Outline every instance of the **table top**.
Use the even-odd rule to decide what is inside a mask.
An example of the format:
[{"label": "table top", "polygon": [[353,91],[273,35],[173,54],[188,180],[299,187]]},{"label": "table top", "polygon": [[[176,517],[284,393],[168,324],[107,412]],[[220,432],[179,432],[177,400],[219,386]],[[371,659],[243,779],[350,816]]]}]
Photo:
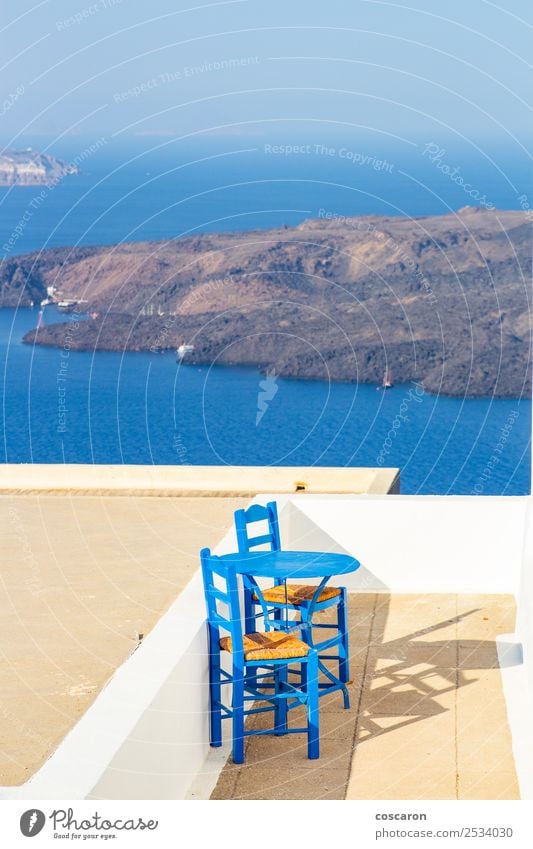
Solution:
[{"label": "table top", "polygon": [[259,577],[285,579],[300,579],[326,577],[346,574],[356,571],[360,566],[359,561],[349,555],[327,552],[291,551],[265,551],[222,555],[220,559],[233,565],[238,573]]}]

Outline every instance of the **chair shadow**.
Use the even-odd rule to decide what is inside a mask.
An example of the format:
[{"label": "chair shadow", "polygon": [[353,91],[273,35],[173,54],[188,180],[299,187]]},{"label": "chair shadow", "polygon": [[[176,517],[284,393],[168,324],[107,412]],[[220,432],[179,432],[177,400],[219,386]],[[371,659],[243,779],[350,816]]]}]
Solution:
[{"label": "chair shadow", "polygon": [[379,617],[374,618],[366,666],[359,704],[354,746],[450,710],[448,693],[470,685],[480,679],[465,676],[465,671],[499,668],[496,642],[492,640],[456,639],[425,641],[420,638],[457,624],[481,610],[476,608],[419,629],[394,640],[384,640],[385,625],[389,616],[389,599],[380,603]]}]

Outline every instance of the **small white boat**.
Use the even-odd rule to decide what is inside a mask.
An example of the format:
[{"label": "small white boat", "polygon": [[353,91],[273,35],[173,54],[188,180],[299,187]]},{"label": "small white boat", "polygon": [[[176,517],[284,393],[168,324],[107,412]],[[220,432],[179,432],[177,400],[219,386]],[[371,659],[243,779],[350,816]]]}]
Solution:
[{"label": "small white boat", "polygon": [[383,389],[388,389],[393,387],[392,372],[388,367],[384,374],[382,386]]},{"label": "small white boat", "polygon": [[56,302],[56,306],[59,311],[64,312],[70,312],[75,310],[78,305],[78,301],[74,299],[65,299]]},{"label": "small white boat", "polygon": [[189,354],[193,353],[195,349],[195,345],[182,343],[177,349],[177,361],[181,361]]}]

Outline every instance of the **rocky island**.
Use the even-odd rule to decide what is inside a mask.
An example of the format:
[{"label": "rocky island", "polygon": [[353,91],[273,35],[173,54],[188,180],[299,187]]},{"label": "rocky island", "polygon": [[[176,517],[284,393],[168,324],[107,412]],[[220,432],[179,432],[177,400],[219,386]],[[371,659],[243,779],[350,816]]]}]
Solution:
[{"label": "rocky island", "polygon": [[76,164],[65,163],[51,155],[36,152],[28,148],[24,150],[8,150],[0,154],[0,186],[25,186],[48,185],[67,175],[80,173]]},{"label": "rocky island", "polygon": [[524,212],[466,208],[450,215],[418,218],[372,216],[343,218],[321,209],[318,217],[291,228],[200,235],[168,241],[122,244],[114,246],[53,249],[4,261],[0,268],[0,305],[39,303],[52,285],[64,297],[80,303],[92,319],[79,322],[74,330],[58,323],[26,334],[25,343],[62,347],[68,331],[70,349],[151,350],[155,354],[187,342],[195,346],[188,363],[253,364],[285,377],[380,383],[385,369],[390,369],[394,382],[420,381],[428,391],[463,396],[521,396],[530,394],[531,278],[531,226]]}]

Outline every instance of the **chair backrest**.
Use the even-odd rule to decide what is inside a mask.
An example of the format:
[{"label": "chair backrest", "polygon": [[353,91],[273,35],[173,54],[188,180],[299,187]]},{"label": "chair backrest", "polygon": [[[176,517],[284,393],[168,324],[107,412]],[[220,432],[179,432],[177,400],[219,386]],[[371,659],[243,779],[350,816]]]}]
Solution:
[{"label": "chair backrest", "polygon": [[211,628],[228,632],[232,639],[232,652],[235,654],[243,651],[243,636],[237,572],[219,557],[210,553],[210,549],[204,548],[200,553],[203,581],[208,623]]},{"label": "chair backrest", "polygon": [[[272,501],[265,506],[257,504],[252,505],[247,509],[242,509],[235,511],[234,516],[238,547],[239,552],[244,553],[264,545],[268,545],[270,551],[280,550],[281,546],[280,542],[279,525],[276,502]],[[253,537],[249,535],[249,526],[260,521],[267,521],[268,531]]]}]

